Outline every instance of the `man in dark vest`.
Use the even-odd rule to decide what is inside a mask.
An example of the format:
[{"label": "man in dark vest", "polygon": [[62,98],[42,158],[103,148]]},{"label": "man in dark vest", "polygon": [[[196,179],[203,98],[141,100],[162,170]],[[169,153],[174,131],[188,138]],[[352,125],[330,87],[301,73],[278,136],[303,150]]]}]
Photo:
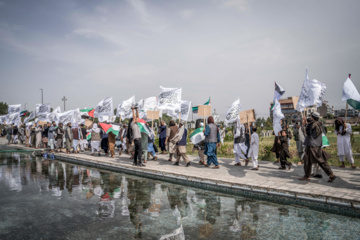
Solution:
[{"label": "man in dark vest", "polygon": [[306,127],[306,135],[304,143],[305,147],[305,154],[303,159],[304,163],[304,169],[305,173],[304,177],[303,177],[298,180],[305,181],[310,181],[310,177],[313,163],[317,163],[322,169],[329,177],[328,182],[333,182],[336,178],[327,162],[330,157],[330,155],[325,152],[322,148],[322,127],[319,121],[320,114],[316,112],[313,112],[308,120],[308,124]]},{"label": "man in dark vest", "polygon": [[189,160],[186,154],[186,150],[187,134],[187,130],[184,125],[184,123],[180,123],[179,133],[180,137],[180,141],[176,144],[177,146],[177,151],[176,153],[177,157],[176,161],[174,165],[179,165],[180,159],[182,157],[186,164],[186,167],[188,167],[191,165]]}]

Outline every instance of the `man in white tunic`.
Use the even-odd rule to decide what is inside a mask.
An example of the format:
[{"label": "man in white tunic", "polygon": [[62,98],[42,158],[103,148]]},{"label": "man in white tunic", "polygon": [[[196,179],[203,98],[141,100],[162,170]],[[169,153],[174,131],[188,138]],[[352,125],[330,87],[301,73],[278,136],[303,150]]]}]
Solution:
[{"label": "man in white tunic", "polygon": [[259,142],[259,137],[257,133],[256,134],[257,128],[256,126],[252,128],[252,130],[253,132],[251,136],[250,147],[248,154],[251,158],[253,166],[252,170],[258,170],[259,168],[258,164],[258,160]]},{"label": "man in white tunic", "polygon": [[245,126],[242,124],[240,124],[240,119],[237,119],[236,125],[234,133],[234,149],[233,151],[235,155],[235,165],[237,166],[241,166],[240,159],[244,159],[245,161],[245,166],[247,166],[249,161],[246,152],[247,154],[247,147],[245,144],[245,139],[246,141],[245,134]]},{"label": "man in white tunic", "polygon": [[353,155],[351,147],[351,141],[350,136],[352,133],[351,125],[350,124],[346,124],[342,118],[338,117],[335,121],[335,133],[337,136],[337,143],[338,153],[339,159],[341,163],[340,168],[345,168],[345,155],[351,166],[354,170],[356,167],[354,163]]}]

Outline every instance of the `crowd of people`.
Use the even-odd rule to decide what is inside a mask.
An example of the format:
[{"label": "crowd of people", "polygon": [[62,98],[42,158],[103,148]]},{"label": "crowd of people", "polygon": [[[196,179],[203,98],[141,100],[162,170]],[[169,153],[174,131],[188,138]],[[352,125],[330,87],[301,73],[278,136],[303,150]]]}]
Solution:
[{"label": "crowd of people", "polygon": [[[89,150],[92,155],[101,155],[101,150],[107,155],[114,158],[117,147],[120,156],[124,153],[128,154],[133,161],[134,166],[144,167],[148,160],[157,160],[157,154],[169,154],[168,162],[174,161],[174,165],[179,166],[182,158],[186,167],[192,166],[187,154],[188,131],[183,121],[178,126],[174,120],[169,121],[169,126],[162,120],[156,134],[147,122],[146,125],[148,132],[141,131],[138,123],[140,119],[137,107],[132,107],[133,117],[129,120],[129,124],[122,124],[118,136],[111,132],[107,133],[95,123],[87,127],[83,124],[76,124],[68,123],[64,127],[62,123],[57,124],[53,122],[42,125],[34,123],[30,126],[22,125],[18,128],[17,126],[9,126],[3,129],[2,135],[6,135],[9,144],[14,143],[24,144],[28,147],[39,148],[50,148],[50,152],[62,152],[63,148],[68,153],[77,153]],[[275,153],[277,159],[276,163],[280,163],[279,170],[291,169],[292,163],[287,160],[292,157],[289,150],[290,139],[295,139],[298,157],[301,159],[299,164],[304,164],[304,176],[298,180],[309,181],[311,177],[322,178],[321,169],[329,176],[329,182],[333,182],[336,178],[327,162],[330,156],[326,151],[326,146],[323,142],[326,136],[327,130],[319,120],[320,116],[317,112],[313,112],[310,116],[296,122],[292,131],[288,125],[284,124],[281,131],[276,134],[271,151]],[[259,154],[259,137],[256,126],[243,124],[238,119],[233,130],[234,142],[235,166],[241,166],[242,160],[247,167],[251,160],[253,170],[259,170],[258,158]],[[213,116],[209,116],[205,125],[202,121],[198,127],[203,133],[205,139],[193,145],[193,150],[198,152],[199,164],[216,169],[220,167],[217,157],[217,150],[222,142],[225,132],[216,125]],[[335,132],[337,139],[338,156],[341,163],[340,167],[345,168],[345,157],[350,162],[351,168],[355,168],[350,138],[352,131],[350,124],[346,124],[342,118],[336,118],[335,123]],[[155,143],[155,137],[158,133],[159,147]],[[207,161],[204,160],[207,155]]]}]

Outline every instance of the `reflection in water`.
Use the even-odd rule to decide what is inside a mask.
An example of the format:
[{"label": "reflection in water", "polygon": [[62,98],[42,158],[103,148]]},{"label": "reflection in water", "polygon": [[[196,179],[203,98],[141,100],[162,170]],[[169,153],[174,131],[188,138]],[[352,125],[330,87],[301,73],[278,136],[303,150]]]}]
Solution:
[{"label": "reflection in water", "polygon": [[[13,153],[14,154],[0,154],[0,202],[2,207],[0,211],[0,216],[9,216],[0,221],[0,238],[10,238],[17,235],[16,229],[20,227],[24,233],[23,238],[28,238],[29,233],[38,232],[42,235],[29,235],[29,238],[56,238],[60,236],[71,239],[88,238],[101,238],[118,239],[120,235],[127,239],[274,239],[284,238],[293,239],[328,239],[330,235],[342,238],[355,239],[359,232],[360,220],[289,206],[280,205],[207,191],[116,173],[34,157],[30,155]],[[24,212],[24,204],[42,206],[37,212],[28,207]],[[48,224],[67,227],[57,227],[54,233]],[[22,228],[35,220],[33,228]],[[41,217],[34,218],[38,211]]]}]

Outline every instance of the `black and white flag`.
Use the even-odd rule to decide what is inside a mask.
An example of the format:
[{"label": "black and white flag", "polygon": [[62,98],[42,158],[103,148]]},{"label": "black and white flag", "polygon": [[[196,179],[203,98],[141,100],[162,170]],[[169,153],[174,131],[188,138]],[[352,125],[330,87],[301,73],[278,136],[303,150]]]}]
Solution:
[{"label": "black and white flag", "polygon": [[135,106],[135,96],[133,96],[127,100],[123,101],[122,103],[118,105],[117,110],[117,116],[121,116],[121,119],[125,119],[132,118],[132,110],[131,108],[134,104]]},{"label": "black and white flag", "polygon": [[181,99],[182,89],[180,88],[165,88],[160,86],[161,90],[162,90],[158,97],[157,101],[158,109],[164,110],[175,111],[176,109],[180,109],[181,105]]},{"label": "black and white flag", "polygon": [[21,112],[21,104],[18,104],[14,105],[8,105],[8,114],[19,113]]},{"label": "black and white flag", "polygon": [[36,116],[39,116],[45,114],[49,114],[51,111],[50,103],[47,103],[43,104],[36,104]]},{"label": "black and white flag", "polygon": [[102,99],[98,104],[95,109],[94,116],[94,117],[98,118],[103,116],[107,116],[110,117],[114,115],[113,108],[113,102],[112,97],[109,97]]},{"label": "black and white flag", "polygon": [[225,124],[229,124],[235,122],[239,117],[239,113],[241,110],[240,98],[232,103],[232,105],[228,111],[227,111],[225,119]]}]

